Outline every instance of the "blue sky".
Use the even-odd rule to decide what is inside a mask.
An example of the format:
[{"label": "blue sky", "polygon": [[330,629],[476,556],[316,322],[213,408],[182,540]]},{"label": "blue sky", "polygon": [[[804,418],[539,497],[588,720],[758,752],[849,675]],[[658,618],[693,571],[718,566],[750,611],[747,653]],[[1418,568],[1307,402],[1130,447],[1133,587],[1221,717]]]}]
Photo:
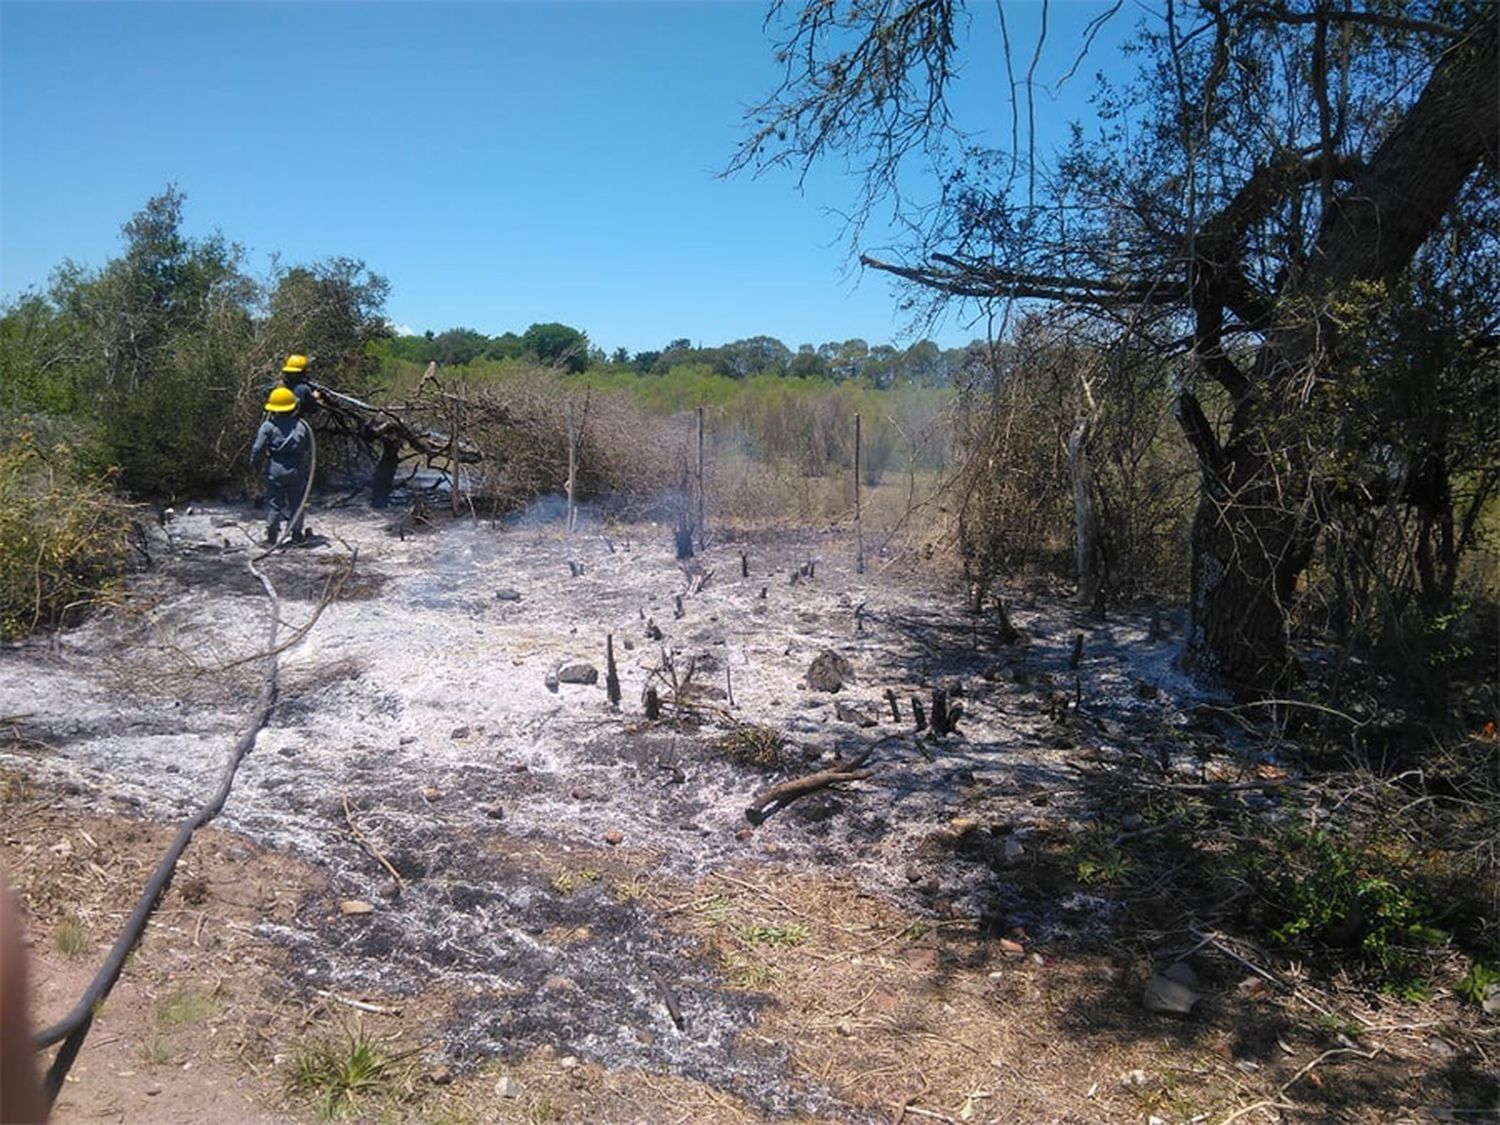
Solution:
[{"label": "blue sky", "polygon": [[[760,3],[44,3],[0,2],[0,296],[39,286],[65,257],[96,267],[120,250],[119,227],[145,200],[173,182],[185,192],[188,233],[218,231],[247,248],[251,270],[263,274],[275,252],[288,264],[337,255],[359,258],[391,281],[390,319],[417,331],[465,325],[493,335],[556,319],[582,329],[601,347],[644,351],[682,335],[709,345],[766,332],[792,345],[850,338],[904,343],[905,319],[885,278],[852,269],[836,210],[851,203],[857,184],[838,167],[820,168],[799,194],[789,173],[718,178],[744,131],[743,108],[772,89],[777,73]],[[995,109],[971,124],[1010,129],[993,6],[978,3],[972,29],[987,45],[968,57],[963,104]],[[1117,66],[1111,32],[1058,102],[1039,100],[1044,145],[1084,109],[1088,75]],[[1057,78],[1072,59],[1079,29],[1102,5],[1082,0],[1053,0],[1045,77]],[[1029,55],[1039,3],[1007,4],[1013,42]],[[945,346],[963,343],[979,332],[952,316],[932,334]]]}]

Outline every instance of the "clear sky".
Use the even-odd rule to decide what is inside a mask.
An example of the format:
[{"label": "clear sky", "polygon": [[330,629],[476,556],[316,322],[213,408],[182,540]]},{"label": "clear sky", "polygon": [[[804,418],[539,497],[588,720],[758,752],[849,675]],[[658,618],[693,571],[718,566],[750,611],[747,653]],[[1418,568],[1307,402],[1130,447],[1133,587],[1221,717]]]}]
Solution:
[{"label": "clear sky", "polygon": [[[264,274],[275,252],[288,264],[337,255],[359,258],[392,282],[387,311],[394,324],[418,331],[463,326],[494,334],[556,319],[581,329],[601,348],[646,350],[684,336],[708,346],[764,332],[795,346],[861,336],[870,342],[909,342],[890,283],[852,267],[836,210],[851,203],[857,185],[838,168],[821,169],[799,194],[789,173],[719,178],[744,130],[743,109],[772,89],[778,75],[761,3],[78,3],[0,1],[0,297],[40,286],[65,257],[97,267],[120,250],[119,227],[149,198],[173,182],[185,193],[188,234],[219,232],[248,249],[251,270]],[[1010,130],[993,6],[975,4],[974,33],[993,41],[969,58],[967,104],[995,108],[980,125]],[[1048,41],[1058,53],[1038,77],[1058,78],[1077,49],[1079,29],[1102,5],[1082,0],[1053,0]],[[1082,111],[1090,73],[1118,65],[1111,40],[1101,42],[1061,102],[1039,101],[1044,138]],[[1008,3],[1012,39],[1029,52],[1040,4]],[[931,334],[947,347],[979,334],[955,317]]]}]

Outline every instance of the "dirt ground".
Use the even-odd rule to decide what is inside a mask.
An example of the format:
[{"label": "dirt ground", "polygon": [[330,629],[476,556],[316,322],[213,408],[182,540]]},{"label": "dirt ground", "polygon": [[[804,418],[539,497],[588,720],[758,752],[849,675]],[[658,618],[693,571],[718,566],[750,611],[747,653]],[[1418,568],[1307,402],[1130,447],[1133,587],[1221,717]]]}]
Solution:
[{"label": "dirt ground", "polygon": [[[1176,746],[1203,724],[1207,696],[1173,670],[1171,643],[1149,641],[1150,614],[1087,623],[1045,593],[1014,592],[1009,604],[1023,641],[1004,639],[912,555],[872,557],[862,574],[844,534],[719,536],[684,574],[665,526],[592,524],[567,537],[552,523],[391,530],[367,510],[320,511],[316,546],[267,560],[291,630],[338,590],[304,638],[281,654],[280,700],[215,827],[199,833],[58,1099],[58,1121],[310,1120],[323,1094],[361,1119],[440,1121],[1059,1121],[1473,1120],[1490,1111],[1486,1048],[1452,1003],[1416,1007],[1360,996],[1357,1030],[1272,987],[1187,929],[1122,930],[1122,905],[1077,875],[1076,840],[1112,815],[1084,797],[1078,763],[1146,745]],[[266,599],[246,566],[250,513],[207,505],[171,522],[122,605],[77,630],[0,651],[0,861],[17,892],[31,938],[38,1024],[57,1019],[77,998],[179,820],[205,799],[251,709],[264,667]],[[760,789],[868,751],[871,776],[796,800],[756,827],[744,815]],[[1156,971],[1182,960],[1201,999],[1187,1017],[1145,1011],[1141,990]],[[944,686],[965,706],[957,734],[917,737],[909,705]],[[349,1089],[296,1077],[361,1043],[383,1061]],[[835,694],[808,686],[809,663],[829,648],[846,657],[853,679]],[[1264,769],[1219,731],[1220,759],[1182,764],[1196,771]],[[605,639],[612,636],[623,686],[618,708],[605,698]],[[643,717],[647,685],[664,699],[663,720]]]}]

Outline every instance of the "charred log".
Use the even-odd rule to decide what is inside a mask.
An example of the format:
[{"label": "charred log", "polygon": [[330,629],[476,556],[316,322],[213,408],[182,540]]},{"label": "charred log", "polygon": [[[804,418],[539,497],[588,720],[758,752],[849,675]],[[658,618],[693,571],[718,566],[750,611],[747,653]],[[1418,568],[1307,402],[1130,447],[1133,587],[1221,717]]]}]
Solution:
[{"label": "charred log", "polygon": [[867,750],[856,757],[826,769],[781,783],[763,790],[755,796],[745,814],[751,824],[759,826],[770,816],[798,798],[825,788],[869,777],[874,771],[860,768],[873,752]]}]

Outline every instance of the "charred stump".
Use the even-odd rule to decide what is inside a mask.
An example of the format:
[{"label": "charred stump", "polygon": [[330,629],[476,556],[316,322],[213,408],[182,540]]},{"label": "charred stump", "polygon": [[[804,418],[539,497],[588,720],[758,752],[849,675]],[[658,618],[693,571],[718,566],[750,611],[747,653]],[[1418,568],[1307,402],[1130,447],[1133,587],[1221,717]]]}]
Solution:
[{"label": "charred stump", "polygon": [[606,687],[608,699],[611,705],[618,706],[621,699],[621,690],[615,657],[612,634],[608,634],[606,648]]}]

